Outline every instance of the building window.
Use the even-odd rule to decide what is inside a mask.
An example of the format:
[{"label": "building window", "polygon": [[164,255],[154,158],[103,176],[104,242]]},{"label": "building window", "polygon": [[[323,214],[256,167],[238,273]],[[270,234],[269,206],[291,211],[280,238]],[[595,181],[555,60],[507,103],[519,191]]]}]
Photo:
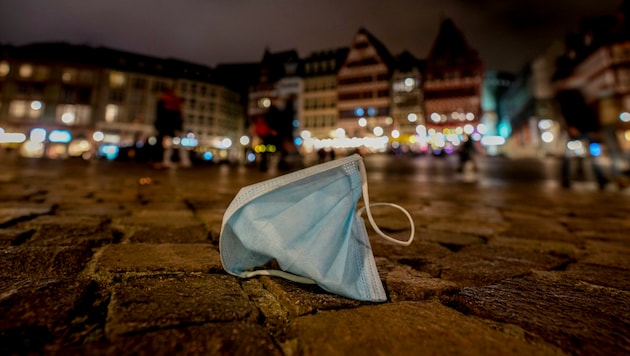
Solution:
[{"label": "building window", "polygon": [[152,92],[156,93],[161,92],[169,86],[167,83],[160,81],[154,81],[151,88]]},{"label": "building window", "polygon": [[33,66],[29,64],[23,64],[25,65],[21,65],[19,69],[19,76],[23,78],[30,78],[33,74]]},{"label": "building window", "polygon": [[10,116],[17,118],[23,118],[36,119],[42,116],[44,111],[44,104],[40,101],[36,100],[32,101],[22,100],[15,100],[10,103],[9,108],[9,112]]},{"label": "building window", "polygon": [[58,105],[56,109],[56,121],[68,125],[86,125],[90,123],[91,111],[90,106],[86,105]]},{"label": "building window", "polygon": [[146,101],[145,95],[139,93],[137,94],[130,94],[130,103],[133,105],[144,105]]},{"label": "building window", "polygon": [[0,77],[7,77],[10,71],[10,67],[7,61],[0,61]]},{"label": "building window", "polygon": [[124,101],[125,95],[125,91],[123,90],[111,90],[110,93],[109,100],[112,102],[118,103],[122,103]]},{"label": "building window", "polygon": [[143,78],[133,78],[132,81],[131,86],[132,84],[132,88],[137,89],[143,90],[147,88],[147,80]]},{"label": "building window", "polygon": [[106,106],[105,117],[105,121],[109,123],[115,122],[118,119],[120,110],[118,105],[113,104],[109,104]]},{"label": "building window", "polygon": [[124,73],[118,72],[111,72],[109,76],[109,81],[111,89],[112,88],[122,88],[125,86],[126,82],[126,77]]}]

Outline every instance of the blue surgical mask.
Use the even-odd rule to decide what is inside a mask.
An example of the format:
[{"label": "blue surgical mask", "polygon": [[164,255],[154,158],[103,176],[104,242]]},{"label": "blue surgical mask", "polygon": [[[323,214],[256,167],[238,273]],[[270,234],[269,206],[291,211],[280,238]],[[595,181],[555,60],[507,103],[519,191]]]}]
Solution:
[{"label": "blue surgical mask", "polygon": [[[411,226],[410,237],[404,242],[384,234],[377,226],[372,216],[367,189],[366,170],[360,155],[352,155],[242,188],[226,210],[223,220],[220,241],[221,260],[224,268],[230,274],[245,278],[261,275],[277,276],[301,283],[315,283],[326,291],[357,300],[379,302],[386,301],[387,297],[377,270],[367,232],[361,214],[365,211],[371,225],[378,235],[394,243],[407,246],[412,242],[415,233],[413,219],[405,209],[395,204],[387,203],[371,204],[391,206],[401,210],[409,219]],[[255,270],[275,258],[281,270]],[[357,211],[357,203],[362,194],[365,206]]]}]

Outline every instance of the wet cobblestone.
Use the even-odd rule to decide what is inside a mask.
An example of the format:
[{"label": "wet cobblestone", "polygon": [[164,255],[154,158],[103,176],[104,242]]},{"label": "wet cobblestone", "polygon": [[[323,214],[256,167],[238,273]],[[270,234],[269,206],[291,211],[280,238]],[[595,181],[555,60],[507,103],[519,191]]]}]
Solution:
[{"label": "wet cobblestone", "polygon": [[[242,280],[222,270],[218,245],[223,213],[241,187],[277,175],[239,166],[220,165],[161,171],[136,163],[28,160],[0,157],[0,354],[86,354],[105,355],[136,354],[311,355],[316,354],[467,355],[630,355],[630,193],[594,188],[566,190],[520,179],[517,185],[491,180],[476,184],[443,177],[435,180],[410,172],[415,162],[373,157],[366,157],[371,202],[390,201],[407,208],[415,219],[416,239],[409,247],[395,246],[381,239],[368,227],[377,266],[388,296],[386,303],[365,303],[330,294],[320,288],[269,277]],[[405,238],[408,221],[394,210],[374,208],[375,219],[384,231]],[[382,168],[400,165],[391,176]]]}]

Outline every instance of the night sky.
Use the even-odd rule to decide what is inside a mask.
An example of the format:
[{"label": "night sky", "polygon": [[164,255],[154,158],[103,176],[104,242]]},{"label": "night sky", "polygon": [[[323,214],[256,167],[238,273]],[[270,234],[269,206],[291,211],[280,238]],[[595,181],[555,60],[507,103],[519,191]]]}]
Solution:
[{"label": "night sky", "polygon": [[477,49],[488,70],[518,71],[529,61],[544,51],[555,41],[562,41],[566,34],[577,29],[583,17],[612,14],[621,4],[621,0],[312,0],[13,0],[2,0],[0,4],[0,43],[18,45],[36,42],[60,41],[106,47],[159,57],[169,57],[210,66],[222,63],[259,62],[266,47],[273,52],[296,49],[301,57],[307,57],[311,52],[349,46],[359,27],[365,27],[395,55],[406,49],[419,58],[426,58],[437,33],[441,17],[449,17],[462,30],[471,46]]}]

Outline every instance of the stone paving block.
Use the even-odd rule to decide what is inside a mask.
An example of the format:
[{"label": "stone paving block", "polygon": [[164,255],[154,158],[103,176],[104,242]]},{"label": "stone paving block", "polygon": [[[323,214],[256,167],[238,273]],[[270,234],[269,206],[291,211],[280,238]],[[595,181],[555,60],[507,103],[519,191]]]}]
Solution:
[{"label": "stone paving block", "polygon": [[323,311],[316,314],[299,317],[293,320],[287,329],[287,340],[283,343],[285,354],[324,355],[488,355],[560,355],[561,351],[549,344],[533,344],[518,336],[497,330],[476,318],[461,314],[434,301],[425,301],[365,306],[350,310]]},{"label": "stone paving block", "polygon": [[568,228],[556,219],[551,219],[529,214],[513,213],[506,213],[506,219],[509,223],[510,227],[499,235],[506,237],[522,237],[530,239],[565,241],[574,243],[578,243],[575,234],[571,233]]},{"label": "stone paving block", "polygon": [[265,287],[281,304],[289,312],[291,316],[296,316],[308,314],[320,310],[350,308],[356,307],[365,303],[337,295],[326,291],[314,284],[302,284],[290,281],[280,278],[263,276],[258,278]]},{"label": "stone paving block", "polygon": [[27,202],[37,200],[39,200],[47,194],[47,190],[42,189],[35,185],[32,186],[27,184],[15,183],[10,183],[8,184],[3,184],[3,188],[0,192],[0,201],[4,202],[13,201]]},{"label": "stone paving block", "polygon": [[201,221],[203,221],[209,233],[212,240],[218,243],[222,224],[224,214],[226,209],[224,206],[220,208],[206,209],[196,210],[196,214]]},{"label": "stone paving block", "polygon": [[537,239],[502,237],[494,237],[488,241],[488,246],[493,247],[507,248],[526,251],[532,253],[537,253],[567,258],[572,260],[582,258],[585,254],[585,250],[568,241],[557,241],[553,240],[549,241]]},{"label": "stone paving block", "polygon": [[223,270],[218,250],[210,244],[115,244],[106,246],[96,262],[96,273],[102,272],[111,273],[146,272],[222,272]]},{"label": "stone paving block", "polygon": [[430,243],[423,240],[422,236],[417,236],[409,246],[402,246],[391,243],[379,237],[370,234],[370,242],[374,256],[385,257],[391,260],[412,259],[427,262],[436,261],[453,253],[447,248],[436,243]]},{"label": "stone paving block", "polygon": [[627,217],[622,218],[602,217],[604,218],[595,219],[592,217],[583,217],[579,218],[567,217],[560,220],[568,227],[566,228],[575,233],[598,235],[604,238],[610,237],[611,235],[620,237],[624,236],[627,237],[630,231],[630,221],[628,221]]},{"label": "stone paving block", "polygon": [[19,222],[29,220],[41,215],[51,214],[53,210],[53,205],[41,205],[26,206],[20,205],[21,206],[12,205],[8,206],[6,205],[0,206],[0,228],[11,226]]},{"label": "stone paving block", "polygon": [[129,278],[114,286],[107,317],[106,328],[106,335],[109,339],[118,335],[211,322],[222,322],[242,320],[255,320],[259,317],[256,309],[243,291],[235,277],[224,275],[202,274],[188,274],[181,274],[148,276]]},{"label": "stone paving block", "polygon": [[257,278],[251,278],[242,281],[241,284],[244,290],[259,311],[262,317],[261,322],[271,335],[284,332],[284,328],[288,322],[291,316],[290,312],[281,302],[272,291],[268,290],[262,282]]},{"label": "stone paving block", "polygon": [[76,277],[85,267],[92,256],[92,251],[88,246],[82,245],[76,246],[25,246],[0,248],[0,277],[16,277],[28,279],[46,279],[51,278],[55,279],[72,278]]},{"label": "stone paving block", "polygon": [[140,204],[137,188],[129,188],[127,189],[118,189],[112,190],[100,189],[96,191],[94,197],[95,201],[99,203],[112,204],[126,204],[135,203]]},{"label": "stone paving block", "polygon": [[197,326],[191,326],[153,331],[138,335],[121,336],[115,337],[115,343],[99,342],[87,344],[69,349],[63,350],[63,353],[89,355],[171,355],[175,354],[212,355],[282,355],[281,351],[268,334],[265,329],[255,323],[239,322],[230,322],[226,323],[208,324]]},{"label": "stone paving block", "polygon": [[433,296],[438,296],[444,293],[458,289],[458,284],[433,277],[430,274],[418,271],[409,266],[397,264],[390,261],[385,258],[378,258],[377,256],[376,261],[377,267],[389,299],[391,302],[395,302],[411,300],[423,300]]},{"label": "stone paving block", "polygon": [[608,241],[592,240],[586,240],[585,247],[588,252],[584,258],[580,260],[580,262],[604,266],[616,267],[630,270],[630,245],[626,242],[613,243]]},{"label": "stone paving block", "polygon": [[518,325],[524,329],[539,335],[551,343],[556,344],[571,354],[598,355],[615,355],[628,354],[630,350],[630,327],[627,320],[630,315],[630,293],[608,288],[602,288],[563,277],[563,272],[544,272],[522,278],[506,279],[495,284],[481,287],[466,287],[449,299],[448,304],[466,313],[489,319]]},{"label": "stone paving block", "polygon": [[424,228],[416,230],[416,239],[423,241],[436,243],[455,252],[467,246],[474,245],[484,244],[487,240],[475,234],[455,233],[447,231],[438,231]]},{"label": "stone paving block", "polygon": [[43,283],[35,283],[20,286],[19,290],[5,299],[0,299],[0,354],[6,355],[13,354],[26,354],[32,352],[38,352],[46,344],[63,339],[70,329],[72,320],[78,311],[84,308],[83,304],[93,285],[84,281],[47,281]]},{"label": "stone paving block", "polygon": [[112,226],[115,229],[121,231],[125,234],[125,239],[135,243],[199,243],[208,242],[208,232],[203,223],[195,217],[192,211],[188,210],[171,211],[147,210],[143,210],[131,216],[113,219]]},{"label": "stone paving block", "polygon": [[114,217],[121,217],[131,215],[130,210],[125,207],[125,205],[118,203],[98,203],[91,201],[87,202],[69,204],[66,202],[60,203],[55,211],[56,215],[64,216],[68,215],[77,216],[75,215],[100,217],[110,219]]},{"label": "stone paving block", "polygon": [[[550,270],[571,261],[566,257],[547,255],[534,252],[522,251],[508,248],[489,246],[469,246],[454,254],[445,257],[436,262],[440,269],[440,278],[457,283],[461,286],[489,284],[502,279],[527,274],[535,270]],[[428,269],[427,273],[434,273],[434,269]]]},{"label": "stone paving block", "polygon": [[587,282],[596,285],[613,288],[630,292],[630,270],[616,267],[612,267],[583,263],[576,263],[570,265],[563,271],[562,276]]},{"label": "stone paving block", "polygon": [[432,202],[431,206],[425,207],[416,215],[422,223],[422,227],[437,231],[461,234],[467,234],[488,237],[502,232],[508,229],[510,225],[503,217],[498,209],[478,206],[473,207],[453,202],[441,202]]},{"label": "stone paving block", "polygon": [[25,225],[36,230],[35,234],[28,242],[29,245],[55,245],[59,246],[80,245],[87,245],[93,247],[101,246],[114,241],[114,237],[112,232],[107,225],[109,219],[93,216],[66,216],[48,215],[36,218]]},{"label": "stone paving block", "polygon": [[467,234],[484,237],[491,237],[507,229],[504,224],[493,225],[493,224],[482,221],[469,221],[463,222],[456,219],[450,219],[446,221],[439,221],[433,222],[428,225],[428,228],[432,230],[441,231],[457,234]]},{"label": "stone paving block", "polygon": [[0,247],[2,246],[19,245],[23,243],[27,240],[34,234],[35,230],[31,229],[11,228],[0,229]]}]

